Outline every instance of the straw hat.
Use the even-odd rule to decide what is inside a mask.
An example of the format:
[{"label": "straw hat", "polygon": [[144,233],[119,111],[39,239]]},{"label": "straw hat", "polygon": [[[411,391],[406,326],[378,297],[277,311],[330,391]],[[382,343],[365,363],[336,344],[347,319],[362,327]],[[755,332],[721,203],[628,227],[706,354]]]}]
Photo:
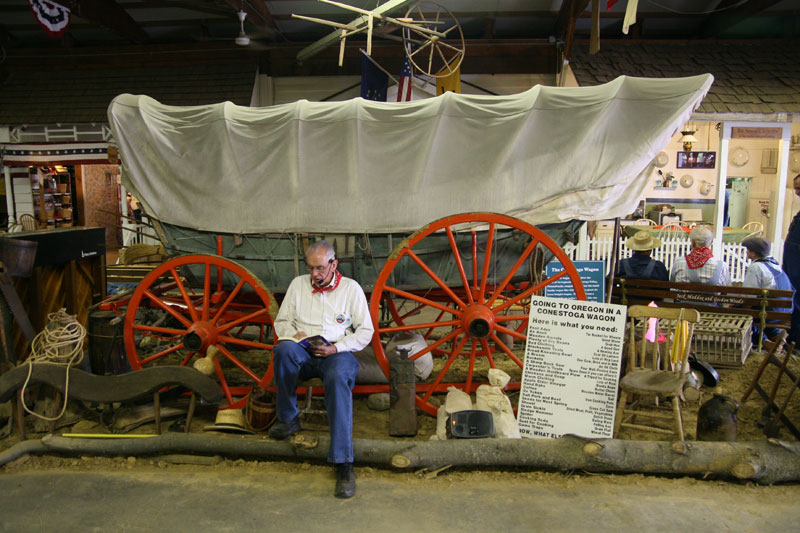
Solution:
[{"label": "straw hat", "polygon": [[651,250],[660,247],[662,243],[659,239],[644,231],[640,231],[628,238],[625,243],[628,248],[635,251],[642,251]]},{"label": "straw hat", "polygon": [[233,433],[240,433],[253,434],[253,432],[247,429],[245,425],[245,417],[242,409],[220,409],[217,413],[214,425],[204,427],[203,431],[219,431]]}]

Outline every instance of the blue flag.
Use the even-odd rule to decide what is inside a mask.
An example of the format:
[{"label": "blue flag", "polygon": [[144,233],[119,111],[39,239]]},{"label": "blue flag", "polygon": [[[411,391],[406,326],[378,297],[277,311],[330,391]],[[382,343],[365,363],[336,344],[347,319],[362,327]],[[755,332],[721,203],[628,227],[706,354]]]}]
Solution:
[{"label": "blue flag", "polygon": [[377,101],[387,101],[388,76],[374,64],[366,54],[362,54],[362,70],[361,93],[361,97],[365,99]]}]

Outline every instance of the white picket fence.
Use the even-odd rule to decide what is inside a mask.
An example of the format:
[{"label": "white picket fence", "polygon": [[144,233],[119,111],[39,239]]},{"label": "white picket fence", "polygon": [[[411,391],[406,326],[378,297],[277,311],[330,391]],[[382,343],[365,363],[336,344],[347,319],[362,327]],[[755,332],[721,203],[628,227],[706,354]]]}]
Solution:
[{"label": "white picket fence", "polygon": [[[605,261],[607,275],[613,248],[613,237],[601,237],[589,238],[584,235],[577,244],[568,243],[563,247],[565,251],[572,260],[586,260]],[[690,249],[690,242],[688,238],[680,235],[666,235],[658,237],[662,242],[661,246],[653,252],[653,258],[663,262],[669,272],[675,259],[688,253]],[[723,243],[723,259],[729,267],[732,282],[743,282],[748,262],[745,248],[738,243]],[[623,258],[630,257],[632,253],[624,244],[625,238],[620,238],[617,261]]]}]

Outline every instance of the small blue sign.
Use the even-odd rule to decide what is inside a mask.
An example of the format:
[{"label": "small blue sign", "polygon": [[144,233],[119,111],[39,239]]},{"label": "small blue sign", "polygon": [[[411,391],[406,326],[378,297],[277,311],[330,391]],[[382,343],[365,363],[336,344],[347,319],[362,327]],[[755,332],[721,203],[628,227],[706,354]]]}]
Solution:
[{"label": "small blue sign", "polygon": [[[605,286],[605,261],[574,261],[573,263],[581,279],[586,296],[587,301],[604,302]],[[569,275],[563,277],[546,286],[544,295],[548,297],[571,299],[577,299]],[[564,270],[560,262],[554,260],[546,265],[546,274],[548,279]]]}]

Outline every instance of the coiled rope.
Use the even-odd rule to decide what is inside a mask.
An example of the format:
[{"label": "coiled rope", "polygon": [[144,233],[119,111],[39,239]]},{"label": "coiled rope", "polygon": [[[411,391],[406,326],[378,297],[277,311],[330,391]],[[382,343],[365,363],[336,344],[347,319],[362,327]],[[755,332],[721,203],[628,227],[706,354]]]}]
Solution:
[{"label": "coiled rope", "polygon": [[[57,313],[49,313],[47,326],[31,342],[31,355],[23,364],[29,364],[28,375],[21,390],[22,404],[26,412],[47,421],[55,421],[62,417],[68,404],[69,368],[80,363],[84,357],[83,346],[86,333],[85,329],[77,320],[75,316],[67,314],[63,307]],[[24,394],[30,380],[34,363],[49,363],[67,366],[65,377],[64,403],[60,412],[56,417],[52,418],[33,412],[25,403]]]}]

